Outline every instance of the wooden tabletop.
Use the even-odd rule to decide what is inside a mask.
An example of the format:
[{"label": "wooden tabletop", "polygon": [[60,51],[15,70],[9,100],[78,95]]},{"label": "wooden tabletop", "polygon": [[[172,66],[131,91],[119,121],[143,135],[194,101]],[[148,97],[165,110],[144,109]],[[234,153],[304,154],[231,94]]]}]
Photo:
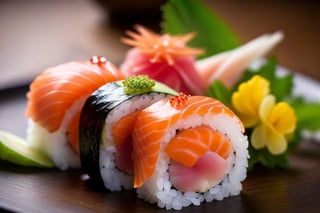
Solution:
[{"label": "wooden tabletop", "polygon": [[[120,64],[128,47],[121,44],[118,39],[122,35],[126,27],[134,23],[105,17],[105,11],[97,4],[83,0],[76,4],[67,3],[68,1],[1,1],[0,6],[0,23],[3,29],[0,34],[0,71],[1,75],[0,86],[0,129],[5,129],[21,136],[25,136],[25,130],[27,123],[24,117],[24,111],[26,103],[25,94],[28,89],[25,85],[36,75],[41,72],[44,68],[71,60],[86,60],[92,55],[107,55],[116,64]],[[96,187],[92,183],[81,180],[82,174],[81,170],[72,170],[66,171],[23,168],[4,162],[0,162],[0,210],[16,212],[167,212],[137,198],[134,191],[127,191],[112,193]],[[205,2],[218,13],[234,30],[244,42],[266,32],[281,30],[285,33],[285,40],[270,53],[277,56],[279,63],[292,70],[306,75],[320,82],[320,62],[319,57],[320,41],[320,4],[315,1],[210,1]],[[317,212],[320,207],[320,143],[304,140],[297,149],[290,157],[290,165],[288,169],[269,169],[258,167],[248,173],[248,177],[243,183],[243,190],[241,195],[213,202],[185,208],[181,212],[308,212]],[[43,19],[49,20],[52,31],[48,31],[46,23]],[[150,18],[153,22],[145,23],[150,25],[158,23]],[[73,29],[74,34],[70,33],[65,29]]]},{"label": "wooden tabletop", "polygon": [[[145,213],[150,212],[167,212],[166,210],[160,209],[137,198],[134,191],[110,192],[96,188],[89,183],[81,180],[81,171],[75,170],[66,172],[56,171],[43,171],[20,168],[7,164],[1,163],[0,180],[1,185],[0,194],[0,207],[14,211],[23,212],[133,212]],[[320,189],[320,154],[320,145],[309,142],[302,143],[299,152],[291,156],[290,161],[290,168],[287,170],[270,170],[263,168],[257,168],[253,171],[248,173],[248,177],[244,182],[241,195],[224,199],[223,201],[214,201],[210,203],[204,203],[199,206],[193,206],[185,208],[180,212],[251,212],[315,212],[319,209]]]}]

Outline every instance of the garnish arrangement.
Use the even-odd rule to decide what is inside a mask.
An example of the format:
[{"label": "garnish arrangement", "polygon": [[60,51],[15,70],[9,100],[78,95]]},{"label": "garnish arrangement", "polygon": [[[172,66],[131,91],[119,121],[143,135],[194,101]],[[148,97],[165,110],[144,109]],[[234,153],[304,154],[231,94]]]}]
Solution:
[{"label": "garnish arrangement", "polygon": [[169,0],[162,8],[163,14],[162,33],[156,33],[138,24],[120,41],[132,47],[127,53],[122,64],[118,68],[102,56],[93,56],[90,60],[83,62],[71,62],[49,68],[34,79],[27,94],[27,101],[26,115],[29,121],[26,140],[5,131],[0,131],[0,159],[20,165],[50,168],[54,167],[64,170],[71,168],[81,168],[94,181],[101,183],[110,191],[117,191],[135,189],[137,196],[151,203],[155,203],[161,208],[180,210],[184,207],[222,199],[240,194],[248,169],[254,169],[257,163],[267,167],[289,167],[288,158],[291,151],[298,148],[303,131],[319,131],[320,103],[309,102],[293,94],[294,72],[279,76],[277,72],[278,67],[276,57],[265,58],[258,68],[249,68],[252,63],[262,58],[284,38],[281,32],[263,35],[242,45],[237,37],[216,15],[197,0]]},{"label": "garnish arrangement", "polygon": [[[294,96],[293,91],[294,73],[288,73],[283,76],[277,74],[277,61],[275,57],[268,58],[259,68],[253,70],[248,67],[249,63],[262,56],[284,37],[279,31],[271,35],[264,35],[240,47],[239,39],[214,13],[196,1],[189,0],[185,1],[179,0],[169,2],[163,9],[164,19],[163,28],[164,32],[175,34],[191,32],[196,32],[196,38],[189,43],[192,47],[205,49],[205,52],[196,63],[200,76],[205,72],[201,69],[209,64],[208,59],[215,58],[211,71],[215,78],[209,78],[206,74],[203,79],[211,79],[204,92],[207,96],[216,98],[234,110],[244,124],[249,141],[249,166],[251,170],[256,163],[260,163],[267,167],[288,167],[288,154],[295,149],[301,140],[303,130],[315,132],[320,130],[320,125],[317,121],[320,117],[320,103],[307,101],[300,97]],[[218,63],[229,57],[229,61],[219,67]],[[245,60],[245,64],[237,63],[237,53],[240,60]],[[255,58],[246,58],[246,54],[255,54]],[[226,71],[231,66],[230,74]],[[220,70],[224,74],[218,75]]]}]

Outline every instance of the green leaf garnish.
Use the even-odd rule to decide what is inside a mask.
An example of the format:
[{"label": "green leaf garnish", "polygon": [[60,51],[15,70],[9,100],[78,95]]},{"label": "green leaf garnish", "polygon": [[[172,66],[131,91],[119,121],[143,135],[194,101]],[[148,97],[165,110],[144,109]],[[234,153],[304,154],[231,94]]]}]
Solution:
[{"label": "green leaf garnish", "polygon": [[232,92],[230,89],[226,88],[224,84],[221,82],[217,80],[215,80],[208,89],[206,93],[207,96],[212,97],[213,97],[219,100],[226,105],[226,106],[231,107],[231,100]]},{"label": "green leaf garnish", "polygon": [[277,167],[286,168],[288,165],[288,154],[286,151],[284,154],[278,155],[270,155],[270,154],[267,149],[268,148],[264,148],[260,150],[258,150],[254,149],[250,144],[249,149],[249,153],[250,157],[249,161],[249,165],[248,169],[251,170],[252,170],[255,164],[260,163],[266,167],[273,168]]},{"label": "green leaf garnish", "polygon": [[205,5],[201,1],[197,0],[169,0],[167,4],[163,8],[163,21],[162,25],[163,33],[178,34],[184,34],[192,32],[196,32],[197,36],[190,42],[190,46],[197,47],[205,48],[206,53],[201,55],[202,58],[206,57],[228,50],[232,49],[240,45],[240,41],[237,37],[225,23]]},{"label": "green leaf garnish", "polygon": [[298,126],[304,129],[308,130],[312,132],[320,130],[320,103],[311,102],[307,102],[305,101],[301,98],[297,98],[291,103],[294,107],[298,122]]}]

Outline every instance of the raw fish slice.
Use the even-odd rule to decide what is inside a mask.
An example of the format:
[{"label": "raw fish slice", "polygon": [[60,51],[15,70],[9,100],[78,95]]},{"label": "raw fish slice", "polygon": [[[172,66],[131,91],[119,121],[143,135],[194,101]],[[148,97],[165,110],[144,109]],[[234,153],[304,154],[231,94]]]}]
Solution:
[{"label": "raw fish slice", "polygon": [[232,87],[240,78],[245,70],[254,60],[264,56],[276,45],[283,39],[283,32],[274,32],[276,33],[263,35],[251,41],[240,47],[230,51],[225,52],[200,60],[196,61],[196,67],[199,74],[205,82],[205,89],[215,80],[219,80],[223,82],[227,87]]},{"label": "raw fish slice", "polygon": [[80,114],[81,110],[77,111],[70,121],[67,128],[67,133],[68,141],[73,150],[78,154],[80,152],[79,149],[79,126]]},{"label": "raw fish slice", "polygon": [[[114,65],[107,61],[102,57],[93,57],[90,62],[71,62],[47,69],[37,77],[30,85],[30,90],[27,94],[28,101],[26,111],[26,116],[30,118],[36,123],[45,129],[50,133],[56,132],[60,129],[65,132],[68,128],[69,141],[75,151],[79,153],[78,140],[78,127],[80,111],[84,100],[94,91],[102,85],[108,82],[123,79],[124,76]],[[78,105],[71,114],[66,114],[69,109],[74,105]]]},{"label": "raw fish slice", "polygon": [[169,65],[165,62],[151,62],[149,56],[142,54],[136,47],[128,51],[126,58],[124,62],[120,67],[121,71],[128,75],[147,75],[151,78],[159,81],[175,89],[175,90],[183,92],[187,94],[204,94],[205,89],[203,80],[195,68],[195,58],[191,56],[176,57],[173,65]]},{"label": "raw fish slice", "polygon": [[222,181],[222,180],[226,174],[227,170],[227,166],[228,164],[226,159],[224,159],[216,153],[210,151],[199,157],[197,161],[193,166],[189,167],[183,165],[175,161],[171,161],[169,168],[169,174],[170,180],[173,186],[179,190],[183,192],[204,192],[208,190]]},{"label": "raw fish slice", "polygon": [[76,100],[82,97],[90,95],[94,91],[100,86],[111,81],[122,79],[123,75],[110,62],[106,62],[106,64],[101,66],[87,62],[71,62],[64,64],[48,69],[38,76],[30,85],[30,90],[27,95],[29,101],[26,110],[26,115],[39,123],[49,131],[54,132],[59,128],[66,111]]},{"label": "raw fish slice", "polygon": [[188,129],[186,129],[179,132],[168,144],[165,149],[166,153],[171,159],[176,161],[186,166],[190,167],[194,165],[200,157],[209,151],[212,151],[216,153],[221,157],[225,159],[229,157],[231,146],[230,141],[226,137],[222,137],[220,133],[207,126],[201,126]]},{"label": "raw fish slice", "polygon": [[131,137],[131,134],[133,127],[135,121],[140,112],[141,111],[136,111],[122,118],[113,125],[112,130],[113,141],[115,145],[119,146],[125,142],[128,138],[129,137]]},{"label": "raw fish slice", "polygon": [[136,111],[122,118],[116,123],[113,125],[112,129],[113,141],[116,147],[116,158],[115,163],[116,161],[116,166],[121,170],[131,175],[133,174],[133,164],[131,156],[132,150],[132,138],[131,134],[133,127],[135,121],[140,112],[141,111]]}]

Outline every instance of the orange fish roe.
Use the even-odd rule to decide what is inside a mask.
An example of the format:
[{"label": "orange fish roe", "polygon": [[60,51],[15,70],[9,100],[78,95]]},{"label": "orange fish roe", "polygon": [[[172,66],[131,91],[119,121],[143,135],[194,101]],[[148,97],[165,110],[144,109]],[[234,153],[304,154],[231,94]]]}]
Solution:
[{"label": "orange fish roe", "polygon": [[99,64],[97,65],[105,64],[107,61],[105,57],[101,56],[93,56],[90,58],[90,62],[93,64]]},{"label": "orange fish roe", "polygon": [[177,109],[181,108],[185,106],[188,100],[188,95],[185,94],[181,92],[180,94],[171,98],[170,99],[169,101],[171,106]]}]

